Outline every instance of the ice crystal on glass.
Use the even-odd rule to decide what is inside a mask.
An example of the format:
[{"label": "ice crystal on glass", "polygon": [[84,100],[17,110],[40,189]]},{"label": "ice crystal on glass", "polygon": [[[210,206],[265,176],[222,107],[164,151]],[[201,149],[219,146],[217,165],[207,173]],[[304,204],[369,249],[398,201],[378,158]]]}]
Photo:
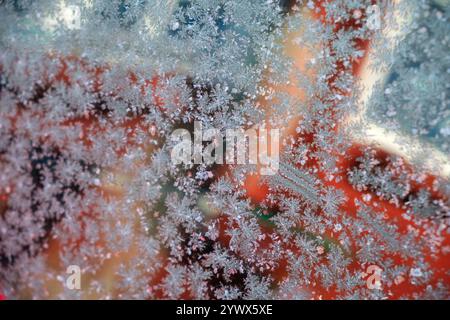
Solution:
[{"label": "ice crystal on glass", "polygon": [[[0,293],[8,298],[207,299],[449,299],[449,224],[450,48],[450,0],[308,0],[138,0],[6,0],[0,2]],[[226,163],[174,163],[170,157],[175,144],[170,135],[179,128],[194,136],[197,122],[224,135],[227,129],[280,128],[279,168],[274,175],[262,175],[258,165]],[[80,266],[81,289],[67,287],[68,266]],[[379,270],[377,282],[371,283],[374,269]]]}]

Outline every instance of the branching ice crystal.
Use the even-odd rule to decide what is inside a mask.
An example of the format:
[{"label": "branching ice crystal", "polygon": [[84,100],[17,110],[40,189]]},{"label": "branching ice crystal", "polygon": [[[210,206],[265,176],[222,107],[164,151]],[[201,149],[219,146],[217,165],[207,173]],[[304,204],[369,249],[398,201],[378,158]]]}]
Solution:
[{"label": "branching ice crystal", "polygon": [[[187,299],[449,299],[449,144],[450,1],[446,0],[371,1],[367,0],[167,0],[39,0],[0,0],[0,294],[10,298]],[[280,165],[275,175],[262,177],[259,164],[175,163],[170,156],[174,146],[171,135],[178,128],[194,135],[195,122],[224,134],[227,129],[275,128],[280,130]],[[80,291],[66,286],[67,267],[78,266],[82,277]],[[380,270],[373,284],[371,270]]]}]

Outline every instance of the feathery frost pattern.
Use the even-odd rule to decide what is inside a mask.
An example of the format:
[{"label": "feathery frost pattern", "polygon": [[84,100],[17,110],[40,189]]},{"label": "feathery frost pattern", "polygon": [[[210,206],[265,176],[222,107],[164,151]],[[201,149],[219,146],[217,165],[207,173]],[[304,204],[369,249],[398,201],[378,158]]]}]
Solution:
[{"label": "feathery frost pattern", "polygon": [[[450,1],[446,0],[195,0],[38,0],[0,0],[0,297],[20,299],[449,299],[450,273],[450,163],[449,148],[450,124]],[[262,175],[261,163],[235,164],[198,161],[175,163],[171,155],[180,142],[172,139],[172,133],[181,128],[191,144],[182,145],[187,156],[201,149],[200,161],[208,150],[217,156],[227,130],[254,130],[279,130],[279,165],[273,175]],[[196,136],[196,122],[202,124],[203,136]],[[252,149],[250,137],[238,147]]]}]

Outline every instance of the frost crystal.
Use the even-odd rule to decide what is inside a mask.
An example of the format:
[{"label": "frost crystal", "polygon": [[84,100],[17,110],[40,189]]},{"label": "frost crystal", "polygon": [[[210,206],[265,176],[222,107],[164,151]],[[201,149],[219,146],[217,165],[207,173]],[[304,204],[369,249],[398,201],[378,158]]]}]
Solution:
[{"label": "frost crystal", "polygon": [[[13,298],[70,299],[449,299],[450,145],[450,20],[450,0],[400,0],[396,1],[344,0],[195,0],[60,0],[6,0],[0,4],[0,295]],[[280,163],[275,175],[263,176],[259,164],[234,164],[202,162],[174,162],[171,155],[176,143],[170,136],[177,129],[195,137],[196,123],[222,137],[228,129],[276,128],[280,130]],[[81,289],[67,286],[69,265],[80,267]]]}]

